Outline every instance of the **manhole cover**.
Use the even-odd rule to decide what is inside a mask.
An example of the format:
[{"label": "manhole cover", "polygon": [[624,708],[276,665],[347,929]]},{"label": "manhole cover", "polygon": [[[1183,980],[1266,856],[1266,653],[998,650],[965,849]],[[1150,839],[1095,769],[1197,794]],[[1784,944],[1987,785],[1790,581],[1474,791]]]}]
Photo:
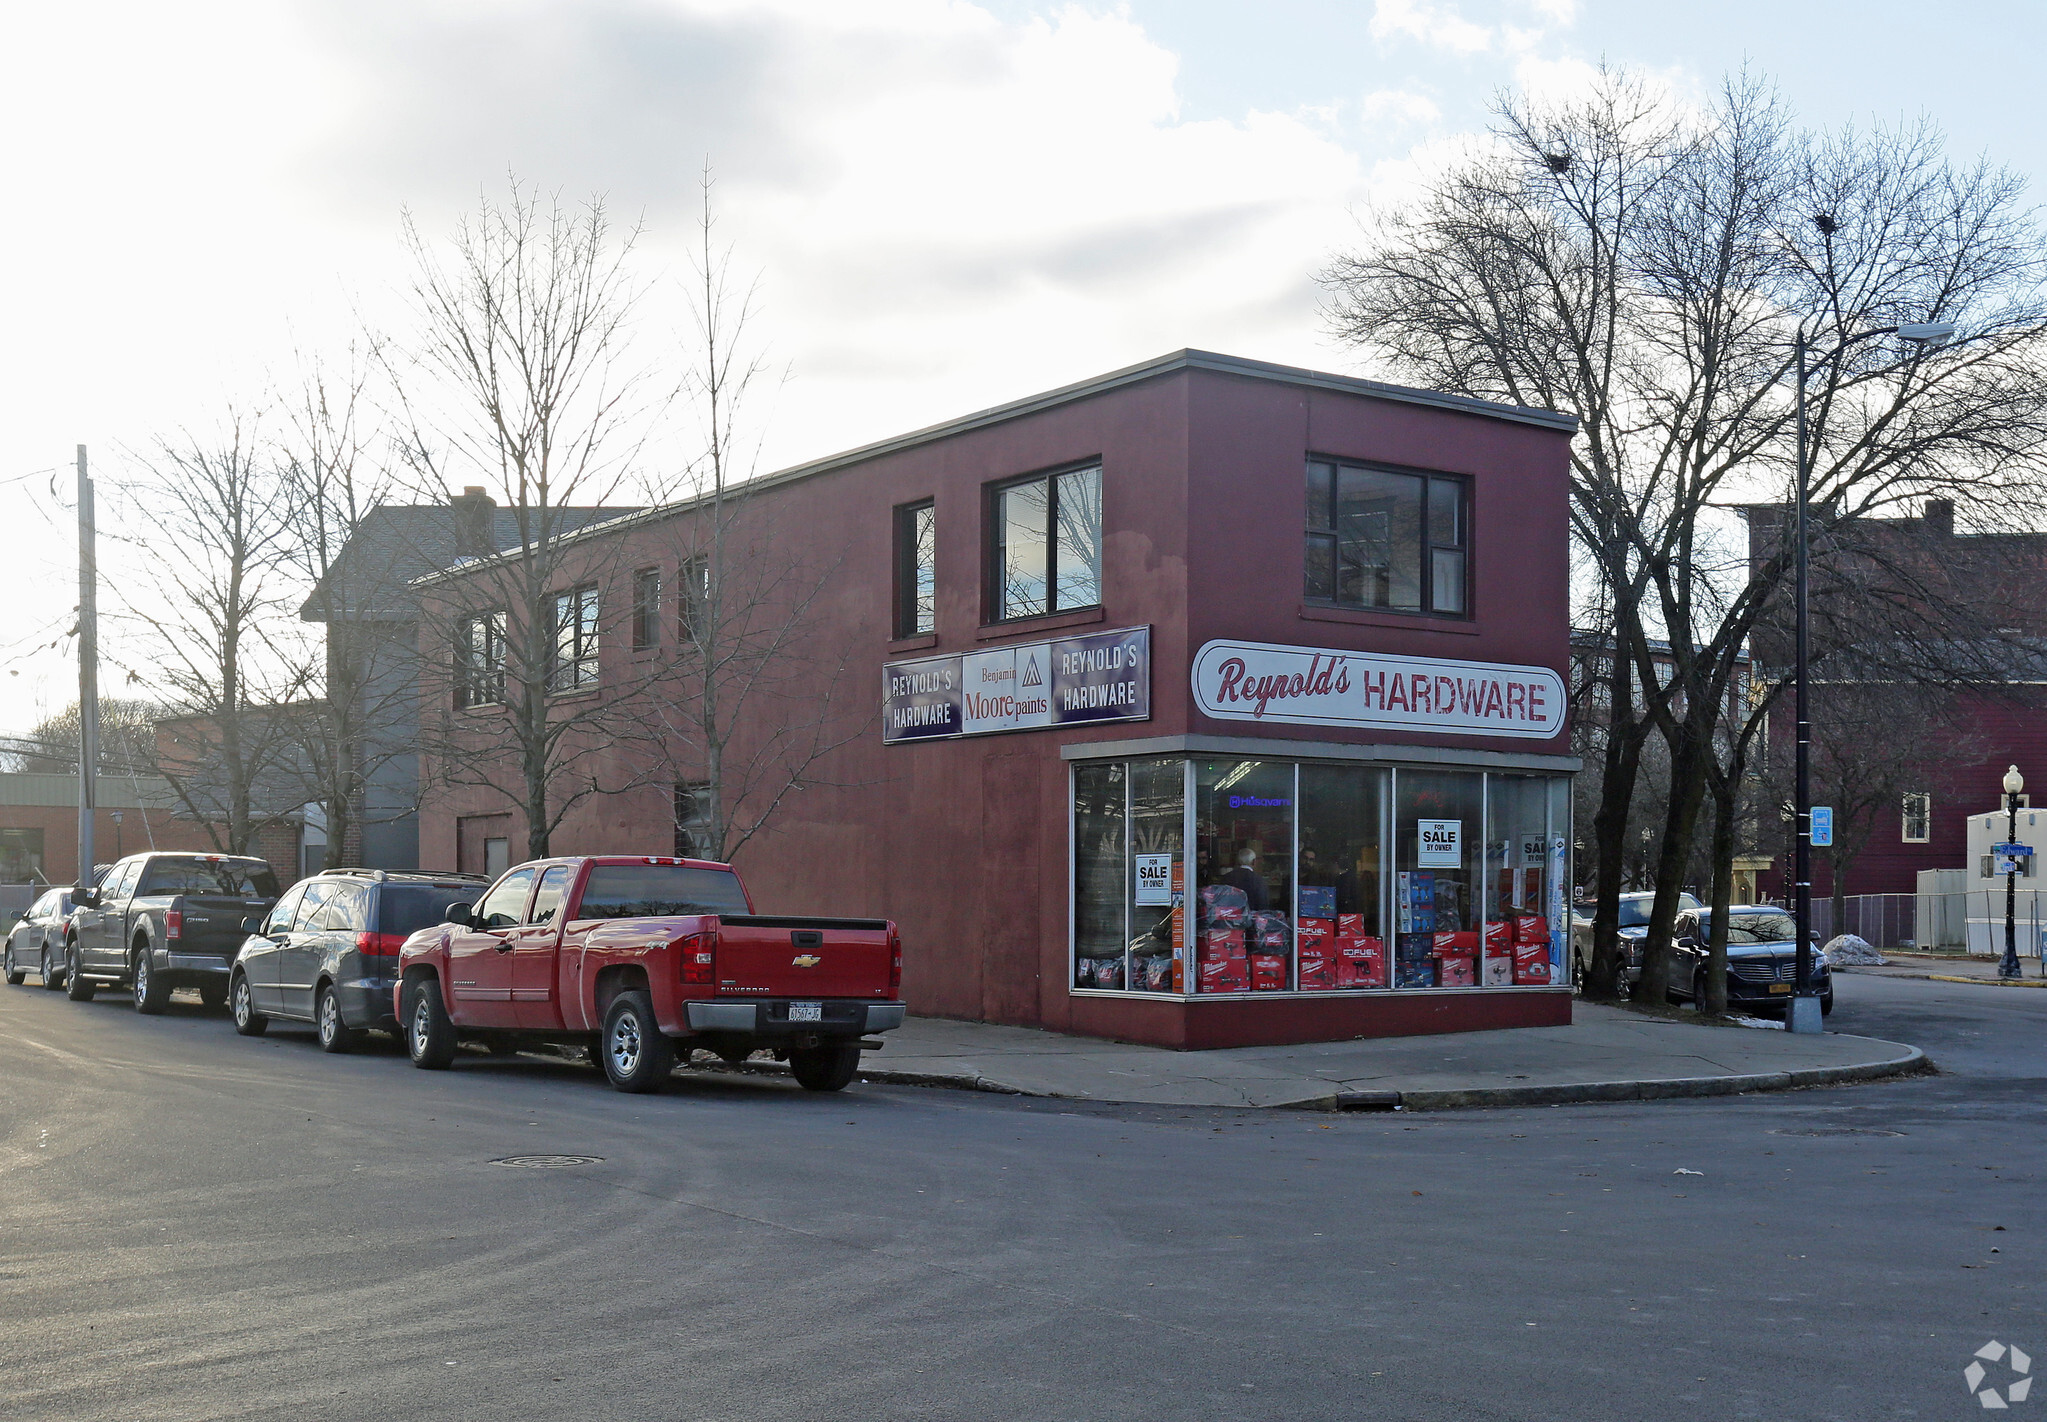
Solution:
[{"label": "manhole cover", "polygon": [[1903,1137],[1906,1133],[1885,1128],[1854,1126],[1826,1126],[1822,1127],[1773,1129],[1769,1133],[1781,1136],[1812,1137],[1867,1136],[1880,1137]]},{"label": "manhole cover", "polygon": [[541,1155],[517,1155],[494,1159],[490,1163],[500,1166],[526,1168],[558,1168],[582,1166],[601,1162],[603,1158],[584,1155],[545,1154]]}]

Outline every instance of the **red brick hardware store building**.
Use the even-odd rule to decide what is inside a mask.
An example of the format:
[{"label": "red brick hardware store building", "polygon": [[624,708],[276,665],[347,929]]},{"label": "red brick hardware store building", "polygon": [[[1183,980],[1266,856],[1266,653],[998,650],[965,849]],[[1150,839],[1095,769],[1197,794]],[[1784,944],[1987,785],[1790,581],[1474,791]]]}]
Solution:
[{"label": "red brick hardware store building", "polygon": [[[766,477],[754,496],[791,564],[830,569],[807,618],[814,644],[845,649],[840,698],[858,704],[851,735],[737,858],[763,911],[891,916],[905,939],[904,992],[914,1011],[1191,1048],[1569,1022],[1570,990],[1560,983],[1573,759],[1566,755],[1568,418],[1191,350]],[[680,503],[579,535],[590,564],[576,585],[573,695],[633,699],[676,631],[646,612],[650,590],[686,583],[676,532],[703,511]],[[688,774],[583,800],[553,835],[553,852],[669,852]],[[429,793],[422,814],[422,863],[454,863],[494,836],[524,845],[515,810],[472,790]],[[432,580],[431,596],[458,610],[483,584],[461,568]],[[447,702],[449,678],[428,673],[422,694]],[[445,644],[423,647],[429,668],[452,664]],[[461,715],[493,715],[468,695]]]}]

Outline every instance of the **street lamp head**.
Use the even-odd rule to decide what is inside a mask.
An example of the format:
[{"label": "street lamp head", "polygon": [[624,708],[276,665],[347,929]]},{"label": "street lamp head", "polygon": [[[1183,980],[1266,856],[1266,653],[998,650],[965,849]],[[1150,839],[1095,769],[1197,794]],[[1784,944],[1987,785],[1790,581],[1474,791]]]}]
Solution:
[{"label": "street lamp head", "polygon": [[1903,324],[1898,327],[1896,333],[1901,339],[1930,349],[1945,344],[1954,334],[1956,327],[1955,322],[1924,322]]},{"label": "street lamp head", "polygon": [[2011,765],[2002,779],[2003,788],[2006,794],[2016,796],[2024,790],[2024,780],[2016,765]]}]

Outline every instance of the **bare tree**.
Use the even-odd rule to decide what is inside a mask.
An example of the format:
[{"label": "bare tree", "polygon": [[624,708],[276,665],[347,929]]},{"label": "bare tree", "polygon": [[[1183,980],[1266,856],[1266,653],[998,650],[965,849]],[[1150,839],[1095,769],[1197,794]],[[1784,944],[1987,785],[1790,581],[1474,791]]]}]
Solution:
[{"label": "bare tree", "polygon": [[692,472],[696,495],[662,523],[680,585],[672,599],[678,631],[677,657],[648,687],[652,716],[641,739],[650,763],[676,782],[677,836],[699,854],[728,861],[766,827],[791,794],[817,784],[818,763],[862,733],[872,718],[849,710],[842,685],[849,653],[816,644],[810,617],[838,565],[809,566],[795,557],[780,536],[797,503],[787,496],[762,498],[755,484],[758,445],[740,436],[749,397],[768,369],[749,336],[758,287],[734,280],[731,248],[716,245],[711,173],[706,168],[693,268],[693,354],[684,384],[685,407],[696,417],[699,455]]},{"label": "bare tree", "polygon": [[[1447,171],[1413,206],[1385,221],[1365,251],[1339,259],[1326,274],[1336,329],[1407,379],[1465,393],[1576,411],[1582,430],[1573,454],[1573,524],[1582,553],[1596,569],[1619,653],[1612,658],[1600,806],[1593,819],[1599,893],[1595,987],[1611,982],[1625,830],[1647,738],[1660,735],[1671,761],[1642,987],[1653,999],[1668,988],[1669,939],[1681,881],[1711,784],[1728,770],[1727,706],[1749,644],[1793,567],[1788,537],[1757,558],[1736,546],[1722,509],[1785,495],[1796,415],[1789,391],[1794,331],[1815,331],[1822,351],[1865,330],[1913,321],[1956,320],[1964,338],[1947,352],[1902,354],[1869,341],[1819,365],[1812,388],[1815,499],[1825,528],[1960,485],[1979,509],[2019,512],[2034,488],[2043,427],[2041,241],[2008,173],[1948,165],[1930,128],[1813,138],[1797,134],[1771,92],[1747,78],[1728,82],[1709,111],[1688,114],[1622,73],[1607,72],[1590,98],[1554,106],[1504,99],[1492,143]],[[1954,641],[1935,632],[1957,609],[1900,595],[1888,610],[1924,651]]]},{"label": "bare tree", "polygon": [[602,624],[600,548],[574,536],[594,522],[630,509],[607,506],[627,487],[637,449],[638,379],[628,362],[629,322],[640,295],[629,269],[636,234],[615,232],[601,200],[571,209],[514,181],[504,200],[485,198],[443,244],[432,243],[407,219],[417,330],[409,348],[389,360],[408,459],[424,493],[437,500],[454,487],[473,488],[464,574],[431,590],[421,604],[422,643],[457,648],[457,665],[425,668],[421,746],[442,786],[487,791],[523,815],[529,856],[543,856],[564,814],[603,785],[615,715],[611,697],[593,695]]},{"label": "bare tree", "polygon": [[215,438],[184,437],[161,444],[135,487],[151,527],[118,561],[108,580],[126,603],[124,619],[137,629],[147,669],[136,674],[153,680],[164,708],[157,763],[185,812],[204,824],[215,845],[227,853],[248,853],[263,830],[286,821],[301,803],[289,793],[297,700],[312,682],[307,645],[292,614],[289,499],[255,417],[230,410]]},{"label": "bare tree", "polygon": [[[138,698],[100,697],[99,702],[99,727],[100,771],[111,774],[156,775],[156,722],[163,710],[156,702]],[[74,702],[62,711],[43,718],[22,736],[0,737],[0,755],[5,755],[15,771],[76,775],[78,768],[80,731],[78,703]]]}]

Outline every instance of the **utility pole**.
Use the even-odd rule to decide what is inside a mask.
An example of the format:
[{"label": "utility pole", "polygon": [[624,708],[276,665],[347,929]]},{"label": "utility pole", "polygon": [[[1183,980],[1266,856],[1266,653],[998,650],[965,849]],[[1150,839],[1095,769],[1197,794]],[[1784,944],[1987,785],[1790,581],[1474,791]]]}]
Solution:
[{"label": "utility pole", "polygon": [[96,781],[99,732],[97,694],[96,564],[93,486],[88,473],[86,445],[77,445],[77,493],[79,552],[78,652],[79,656],[79,759],[78,866],[77,885],[82,888],[92,885],[95,854]]}]

